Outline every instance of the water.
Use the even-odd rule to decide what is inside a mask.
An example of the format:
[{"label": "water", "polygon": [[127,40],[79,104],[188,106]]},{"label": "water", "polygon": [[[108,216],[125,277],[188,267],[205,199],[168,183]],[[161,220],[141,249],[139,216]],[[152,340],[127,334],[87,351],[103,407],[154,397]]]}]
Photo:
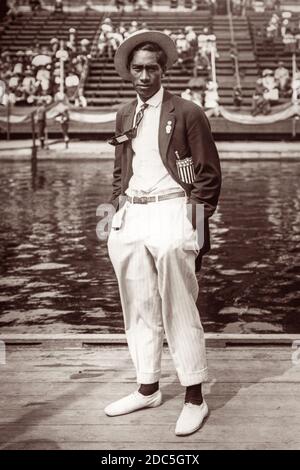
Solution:
[{"label": "water", "polygon": [[[1,253],[0,304],[0,325],[2,333],[123,333],[123,323],[116,280],[108,258],[106,244],[96,237],[96,225],[100,218],[96,216],[96,207],[109,198],[113,161],[73,162],[52,162],[40,162],[36,177],[32,178],[30,165],[24,162],[0,164],[0,197],[2,208],[0,224]],[[200,292],[198,304],[205,331],[237,333],[295,333],[300,331],[300,190],[299,186],[300,162],[223,162],[223,187],[219,208],[212,221],[212,250],[206,258],[199,276]]]}]

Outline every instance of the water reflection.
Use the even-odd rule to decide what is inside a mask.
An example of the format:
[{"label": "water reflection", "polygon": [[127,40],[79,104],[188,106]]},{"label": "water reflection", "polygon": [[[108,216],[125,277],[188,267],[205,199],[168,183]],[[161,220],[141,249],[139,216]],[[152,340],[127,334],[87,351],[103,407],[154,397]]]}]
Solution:
[{"label": "water reflection", "polygon": [[[96,234],[96,207],[102,202],[106,202],[110,191],[112,161],[93,162],[40,162],[33,181],[29,163],[3,163],[0,170],[2,214],[0,223],[1,253],[0,305],[1,309],[0,324],[2,332],[35,333],[93,332],[114,333],[124,331],[116,279],[108,259],[106,244],[98,240]],[[300,162],[269,162],[223,162],[223,189],[219,208],[211,222],[213,241],[210,256],[206,257],[199,279],[201,289],[198,304],[206,331],[243,332],[299,332],[300,320],[299,311],[300,259],[299,189]]]}]

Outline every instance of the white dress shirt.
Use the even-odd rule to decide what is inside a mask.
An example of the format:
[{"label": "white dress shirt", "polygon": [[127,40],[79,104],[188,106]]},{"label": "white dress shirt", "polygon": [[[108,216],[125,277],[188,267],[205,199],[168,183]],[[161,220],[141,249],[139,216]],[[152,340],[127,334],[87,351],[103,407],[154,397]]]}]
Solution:
[{"label": "white dress shirt", "polygon": [[[129,186],[125,193],[131,196],[136,196],[148,194],[154,195],[167,193],[182,190],[182,188],[171,176],[162,161],[159,150],[159,141],[158,137],[161,108],[163,97],[163,87],[161,87],[158,92],[147,101],[148,107],[145,109],[143,118],[138,127],[137,136],[132,141],[132,148],[134,153],[132,164],[133,174],[129,182]],[[137,95],[138,104],[136,109],[134,122],[139,111],[144,103]]]}]

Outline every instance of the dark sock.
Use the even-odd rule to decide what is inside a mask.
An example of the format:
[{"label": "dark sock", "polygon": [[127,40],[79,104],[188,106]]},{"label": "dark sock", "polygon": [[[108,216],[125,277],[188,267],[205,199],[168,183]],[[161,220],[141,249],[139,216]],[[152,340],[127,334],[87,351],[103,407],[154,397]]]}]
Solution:
[{"label": "dark sock", "polygon": [[159,388],[159,382],[154,382],[156,383],[148,384],[141,384],[138,390],[139,392],[140,393],[146,396],[151,395],[156,392]]},{"label": "dark sock", "polygon": [[191,403],[195,405],[201,405],[203,401],[202,390],[202,384],[200,383],[201,384],[197,384],[190,386],[186,387],[185,402],[186,403]]}]

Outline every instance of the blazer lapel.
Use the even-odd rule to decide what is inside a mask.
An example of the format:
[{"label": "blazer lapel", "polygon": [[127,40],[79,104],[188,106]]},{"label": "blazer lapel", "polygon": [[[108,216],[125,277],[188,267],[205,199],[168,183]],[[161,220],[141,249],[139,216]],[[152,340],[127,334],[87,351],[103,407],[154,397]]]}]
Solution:
[{"label": "blazer lapel", "polygon": [[134,116],[137,104],[137,100],[136,99],[129,103],[129,104],[127,108],[124,112],[123,117],[123,131],[127,131],[133,127],[133,124]]},{"label": "blazer lapel", "polygon": [[[134,117],[137,104],[137,100],[136,99],[132,101],[123,115],[123,132],[128,130],[132,128],[133,126]],[[126,143],[127,165],[127,173],[129,178],[131,177],[132,173],[132,165],[133,151],[131,143],[131,141],[130,141]]]},{"label": "blazer lapel", "polygon": [[171,138],[174,130],[176,119],[173,102],[172,95],[165,91],[164,90],[164,95],[161,110],[159,129],[159,147],[161,158],[165,164],[167,160],[167,153]]}]

